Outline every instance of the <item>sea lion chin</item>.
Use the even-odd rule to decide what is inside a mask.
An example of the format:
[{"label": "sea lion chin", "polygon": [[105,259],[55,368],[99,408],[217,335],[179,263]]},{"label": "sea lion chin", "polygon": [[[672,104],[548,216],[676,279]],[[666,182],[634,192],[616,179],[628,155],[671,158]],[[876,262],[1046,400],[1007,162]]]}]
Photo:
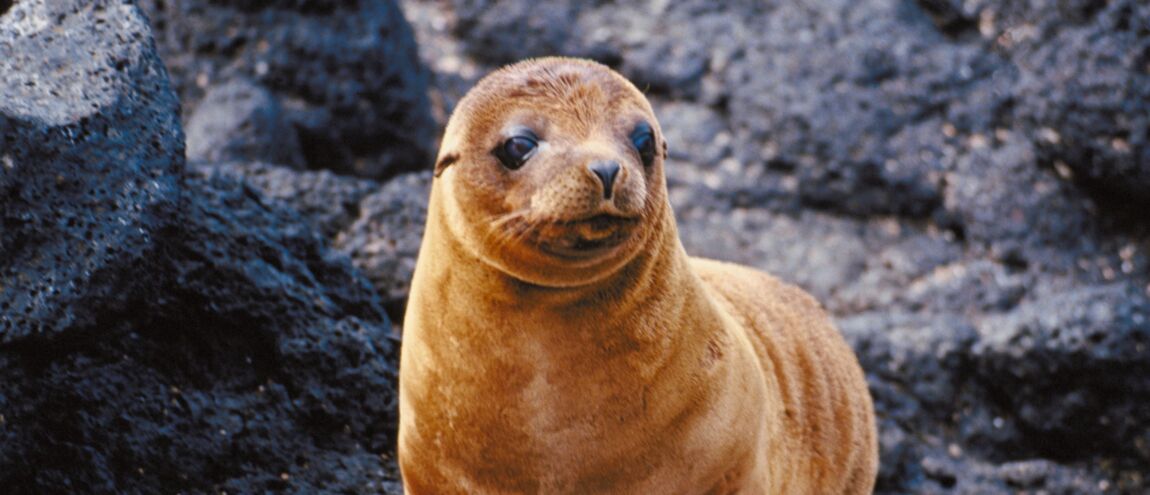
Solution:
[{"label": "sea lion chin", "polygon": [[663,494],[870,493],[877,469],[877,445],[871,400],[858,362],[819,304],[802,291],[754,269],[686,256],[679,241],[664,177],[665,139],[647,99],[624,77],[595,62],[548,57],[512,65],[487,76],[460,101],[448,124],[436,164],[425,232],[405,317],[400,372],[399,462],[408,495],[442,494],[583,493]]}]

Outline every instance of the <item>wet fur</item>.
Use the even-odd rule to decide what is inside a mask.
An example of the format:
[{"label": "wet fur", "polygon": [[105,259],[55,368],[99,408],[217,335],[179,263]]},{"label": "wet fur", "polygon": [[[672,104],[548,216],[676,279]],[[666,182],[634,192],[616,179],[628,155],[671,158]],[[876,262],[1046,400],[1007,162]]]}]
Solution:
[{"label": "wet fur", "polygon": [[[516,64],[488,76],[461,101],[448,126],[437,164],[426,229],[405,320],[401,368],[399,458],[407,494],[631,493],[636,494],[863,494],[871,491],[878,466],[872,403],[859,364],[819,304],[800,290],[754,269],[686,256],[667,200],[663,164],[666,144],[645,98],[621,76],[596,63],[551,57]],[[515,118],[545,129],[547,147],[518,171],[506,171],[490,153]],[[539,252],[541,242],[569,243],[588,233],[625,238],[609,256],[567,259]],[[626,176],[609,205],[602,202],[598,183],[581,172],[587,161],[605,157],[621,161]],[[637,119],[648,119],[663,152],[646,168],[628,148],[627,132]],[[578,223],[608,209],[629,222]]]}]

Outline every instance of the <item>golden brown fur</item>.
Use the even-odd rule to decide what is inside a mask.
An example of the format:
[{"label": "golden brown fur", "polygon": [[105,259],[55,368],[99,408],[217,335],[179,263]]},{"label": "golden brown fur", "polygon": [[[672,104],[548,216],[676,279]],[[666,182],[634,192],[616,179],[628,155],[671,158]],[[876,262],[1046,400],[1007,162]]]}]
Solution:
[{"label": "golden brown fur", "polygon": [[[871,399],[857,361],[818,303],[800,290],[763,273],[741,266],[688,257],[681,247],[665,189],[663,136],[644,96],[621,76],[596,63],[551,57],[513,65],[486,77],[462,100],[449,123],[439,157],[426,230],[406,315],[401,365],[399,458],[407,494],[619,493],[624,494],[858,494],[871,492],[878,465]],[[504,167],[492,152],[519,127],[531,128],[540,139],[536,153],[517,171]],[[641,120],[650,124],[658,147],[653,162],[646,166],[628,135]],[[603,159],[617,160],[622,167],[610,200],[586,164]]]}]

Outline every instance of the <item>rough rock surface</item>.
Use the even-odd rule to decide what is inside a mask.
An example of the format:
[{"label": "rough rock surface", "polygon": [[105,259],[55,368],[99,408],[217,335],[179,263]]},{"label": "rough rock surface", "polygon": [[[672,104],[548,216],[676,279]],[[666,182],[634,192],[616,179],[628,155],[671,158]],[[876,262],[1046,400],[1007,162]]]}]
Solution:
[{"label": "rough rock surface", "polygon": [[385,455],[393,447],[395,422],[395,356],[388,321],[369,283],[290,210],[271,206],[248,185],[220,176],[192,177],[183,180],[180,214],[158,237],[150,277],[126,288],[138,295],[123,309],[99,311],[95,323],[74,328],[56,337],[16,339],[0,348],[0,369],[6,378],[0,386],[0,442],[0,481],[14,493],[121,492],[155,493],[173,491],[246,493],[271,491],[368,493],[393,487],[395,475]]},{"label": "rough rock surface", "polygon": [[285,116],[298,133],[304,159],[310,168],[323,168],[380,179],[407,170],[421,169],[431,158],[436,133],[426,97],[427,73],[419,61],[411,29],[393,0],[324,1],[222,2],[207,0],[160,1],[142,0],[140,4],[154,23],[157,42],[189,119],[211,87],[239,78],[248,78],[269,89],[285,110]]},{"label": "rough rock surface", "polygon": [[360,217],[334,239],[334,245],[336,249],[349,255],[354,265],[364,271],[379,292],[394,319],[401,320],[415,266],[415,260],[421,243],[427,212],[427,205],[432,177],[430,171],[399,175],[378,191],[366,196],[359,204]]},{"label": "rough rock surface", "polygon": [[370,180],[338,175],[326,170],[312,171],[296,171],[282,166],[260,162],[227,161],[198,163],[193,166],[202,172],[228,176],[245,182],[266,198],[280,203],[300,214],[302,218],[327,239],[333,238],[348,227],[360,217],[360,200],[381,188],[378,183]]},{"label": "rough rock surface", "polygon": [[390,317],[401,321],[425,222],[431,178],[430,171],[402,174],[382,185],[374,181],[336,175],[328,171],[302,172],[258,162],[222,162],[196,165],[199,170],[242,180],[270,200],[295,210],[313,227],[330,240],[334,248],[350,257],[353,265],[364,272],[380,295]]},{"label": "rough rock surface", "polygon": [[176,175],[184,149],[183,136],[175,116],[179,105],[168,86],[164,70],[150,40],[147,22],[134,8],[121,2],[41,1],[21,1],[0,18],[0,292],[0,344],[92,324],[98,308],[122,309],[130,296],[121,288],[147,273],[146,262],[155,248],[154,238],[176,201]]},{"label": "rough rock surface", "polygon": [[0,19],[0,154],[4,155],[0,179],[0,369],[0,483],[6,493],[135,493],[398,492],[390,456],[394,440],[396,355],[388,319],[371,284],[297,213],[227,174],[185,173],[178,107],[144,19],[129,0],[87,2],[23,0]]},{"label": "rough rock surface", "polygon": [[302,150],[295,128],[286,120],[283,110],[277,99],[265,88],[247,79],[239,78],[212,87],[187,121],[187,156],[188,160],[213,162],[230,161],[260,161],[279,164],[298,169],[305,166]]}]

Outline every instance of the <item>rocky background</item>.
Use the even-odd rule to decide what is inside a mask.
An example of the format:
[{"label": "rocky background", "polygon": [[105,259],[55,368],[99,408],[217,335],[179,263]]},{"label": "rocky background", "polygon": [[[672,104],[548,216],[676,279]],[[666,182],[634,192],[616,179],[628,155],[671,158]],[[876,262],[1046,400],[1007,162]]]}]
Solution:
[{"label": "rocky background", "polygon": [[669,185],[688,252],[762,267],[811,290],[831,309],[867,372],[882,432],[878,493],[1146,493],[1150,488],[1150,94],[1150,6],[1139,0],[967,0],[532,2],[521,0],[244,0],[0,0],[0,484],[6,493],[400,493],[393,461],[398,324],[419,240],[436,139],[452,106],[479,76],[503,63],[548,53],[590,57],[616,67],[648,93],[670,141]]}]

